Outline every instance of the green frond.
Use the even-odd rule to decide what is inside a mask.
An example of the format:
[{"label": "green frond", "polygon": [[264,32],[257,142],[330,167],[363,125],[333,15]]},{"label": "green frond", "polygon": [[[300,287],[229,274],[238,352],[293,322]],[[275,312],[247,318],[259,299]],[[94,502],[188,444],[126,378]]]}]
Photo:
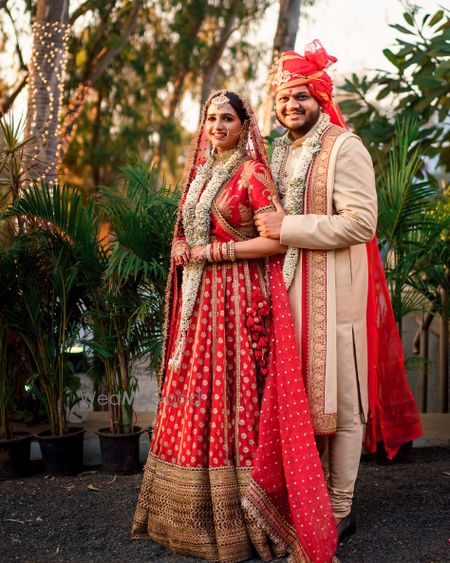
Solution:
[{"label": "green frond", "polygon": [[418,172],[423,165],[424,152],[420,144],[415,145],[418,135],[418,124],[412,119],[407,117],[402,119],[397,119],[394,137],[386,169],[381,168],[378,177],[378,199],[379,203],[378,236],[381,240],[385,240],[394,245],[400,236],[407,236],[411,230],[417,230],[425,226],[429,220],[426,214],[435,205],[438,194],[435,184],[428,179],[420,182],[416,179]]},{"label": "green frond", "polygon": [[6,217],[10,216],[19,217],[23,215],[35,219],[41,220],[44,228],[55,227],[59,233],[85,245],[96,240],[97,232],[97,222],[95,217],[92,203],[84,204],[80,192],[66,186],[42,184],[43,185],[34,184],[28,188],[24,189],[20,198],[16,200],[6,213]]}]

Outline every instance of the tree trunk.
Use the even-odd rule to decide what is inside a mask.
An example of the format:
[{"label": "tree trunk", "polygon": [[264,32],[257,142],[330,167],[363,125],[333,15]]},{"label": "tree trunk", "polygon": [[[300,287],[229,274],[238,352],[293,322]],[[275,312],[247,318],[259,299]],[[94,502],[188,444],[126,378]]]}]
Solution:
[{"label": "tree trunk", "polygon": [[301,1],[299,0],[280,0],[280,9],[276,32],[273,47],[273,54],[275,54],[294,49],[299,24]]},{"label": "tree trunk", "polygon": [[29,67],[29,86],[27,116],[25,137],[34,135],[34,146],[28,154],[33,163],[28,168],[30,175],[30,180],[35,181],[43,180],[54,181],[56,170],[57,153],[59,140],[58,133],[58,121],[62,99],[64,74],[66,61],[67,35],[69,12],[69,0],[37,0],[36,17],[33,27],[33,41],[31,61]]},{"label": "tree trunk", "polygon": [[[272,60],[284,51],[293,50],[295,47],[296,38],[299,24],[301,0],[279,0],[280,7],[277,27],[273,44]],[[265,88],[265,96],[263,104],[263,125],[262,129],[263,135],[269,135],[273,127],[274,120],[273,111],[274,104],[273,103],[272,88],[269,80]]]},{"label": "tree trunk", "polygon": [[222,29],[217,43],[210,48],[209,56],[202,82],[201,105],[202,106],[209,96],[216,76],[219,63],[225,48],[230,37],[237,28],[234,27],[237,20],[237,14],[236,14],[239,2],[235,1],[232,4],[223,28]]}]

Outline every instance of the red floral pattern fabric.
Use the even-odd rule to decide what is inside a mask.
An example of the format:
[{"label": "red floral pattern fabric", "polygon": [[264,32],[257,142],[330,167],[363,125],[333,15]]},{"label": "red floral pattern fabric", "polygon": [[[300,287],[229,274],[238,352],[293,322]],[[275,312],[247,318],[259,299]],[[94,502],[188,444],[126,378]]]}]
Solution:
[{"label": "red floral pattern fabric", "polygon": [[[258,439],[258,424],[264,377],[267,369],[262,348],[267,347],[268,339],[263,333],[265,329],[257,334],[262,336],[257,341],[255,330],[248,325],[249,311],[261,301],[266,291],[261,260],[249,260],[206,265],[196,305],[193,313],[181,367],[177,373],[167,370],[163,387],[160,407],[151,450],[159,459],[189,467],[219,467],[231,464],[247,467],[251,466]],[[211,239],[218,242],[256,237],[253,214],[270,206],[273,187],[269,170],[264,164],[247,160],[228,184],[219,194],[214,202],[211,220]],[[181,293],[177,293],[176,315],[171,333],[176,334],[179,325],[181,306]],[[263,312],[267,312],[267,301]]]}]

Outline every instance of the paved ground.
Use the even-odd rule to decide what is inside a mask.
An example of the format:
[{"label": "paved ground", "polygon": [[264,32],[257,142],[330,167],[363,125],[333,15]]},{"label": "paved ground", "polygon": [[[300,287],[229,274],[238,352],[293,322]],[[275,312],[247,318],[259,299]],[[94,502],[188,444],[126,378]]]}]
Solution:
[{"label": "paved ground", "polygon": [[[0,482],[0,560],[4,563],[17,561],[30,563],[63,562],[121,562],[143,563],[149,561],[169,563],[194,563],[200,560],[173,555],[151,542],[131,541],[129,537],[130,525],[142,475],[115,477],[97,472],[89,472],[76,477],[45,478],[42,474],[25,479]],[[339,548],[338,557],[342,563],[441,563],[450,561],[450,447],[415,449],[412,463],[376,465],[366,460],[362,462],[356,493],[355,507],[359,516],[359,531],[349,542]]]}]

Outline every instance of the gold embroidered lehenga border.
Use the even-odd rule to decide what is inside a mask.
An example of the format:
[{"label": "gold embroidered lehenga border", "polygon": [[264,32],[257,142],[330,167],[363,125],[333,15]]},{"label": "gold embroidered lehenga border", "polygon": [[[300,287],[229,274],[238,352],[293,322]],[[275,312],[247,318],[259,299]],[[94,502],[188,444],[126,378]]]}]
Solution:
[{"label": "gold embroidered lehenga border", "polygon": [[281,556],[280,551],[270,546],[266,535],[259,527],[251,516],[246,514],[241,505],[241,498],[250,480],[251,468],[222,467],[213,469],[203,468],[187,468],[159,460],[151,454],[145,468],[143,482],[136,509],[132,530],[132,539],[153,540],[176,552],[209,560],[232,563],[246,560],[254,556],[254,547],[263,560],[269,561],[275,556]]}]

